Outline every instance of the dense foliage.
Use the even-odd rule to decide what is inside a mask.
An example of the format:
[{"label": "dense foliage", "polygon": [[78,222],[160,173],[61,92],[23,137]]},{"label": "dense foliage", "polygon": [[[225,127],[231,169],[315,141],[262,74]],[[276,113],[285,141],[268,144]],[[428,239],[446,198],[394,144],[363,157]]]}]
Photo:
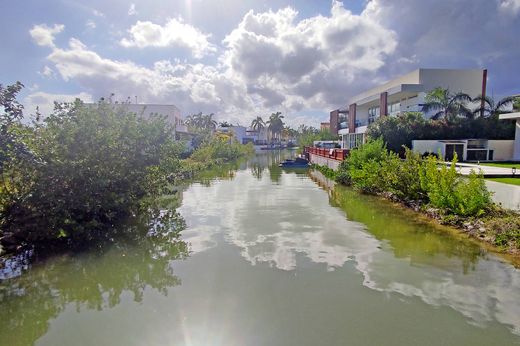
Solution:
[{"label": "dense foliage", "polygon": [[351,152],[349,157],[341,164],[336,175],[336,179],[343,183],[350,184],[355,188],[368,193],[390,193],[399,200],[406,201],[416,201],[440,209],[443,213],[465,216],[478,216],[491,206],[490,194],[487,190],[482,176],[472,173],[467,179],[458,175],[455,168],[456,157],[449,167],[443,164],[439,168],[439,163],[435,157],[423,158],[419,155],[409,150],[405,150],[405,159],[401,160],[398,155],[388,150],[381,139],[367,142],[367,144]]},{"label": "dense foliage", "polygon": [[389,150],[400,153],[404,157],[404,146],[412,148],[412,140],[431,140],[481,138],[492,139],[514,139],[515,126],[513,121],[499,120],[497,113],[489,117],[465,118],[461,117],[453,119],[449,124],[444,121],[434,120],[428,120],[423,117],[421,113],[411,112],[407,112],[394,116],[382,117],[368,126],[367,135],[371,139],[382,138]]},{"label": "dense foliage", "polygon": [[297,129],[297,143],[300,148],[307,146],[312,146],[314,141],[338,140],[338,136],[331,134],[330,130],[324,129],[319,130],[313,127],[301,126]]},{"label": "dense foliage", "polygon": [[86,106],[78,100],[74,104],[60,105],[44,122],[28,126],[16,124],[24,133],[23,143],[30,148],[36,159],[31,160],[11,156],[9,163],[2,168],[0,222],[4,241],[26,244],[57,242],[77,245],[95,240],[112,238],[120,227],[115,227],[149,206],[152,199],[167,192],[180,168],[179,154],[181,145],[173,140],[173,130],[161,116],[153,117],[147,120],[139,119],[123,107],[101,102],[94,106]]},{"label": "dense foliage", "polygon": [[[28,244],[49,247],[79,247],[114,238],[123,234],[128,239],[129,228],[124,226],[145,215],[155,219],[160,214],[163,223],[176,216],[174,208],[165,209],[158,205],[164,195],[173,195],[176,191],[174,186],[180,180],[213,164],[232,160],[252,151],[251,147],[225,141],[209,133],[189,160],[181,160],[180,156],[186,147],[174,138],[174,129],[160,114],[145,120],[128,111],[124,104],[118,105],[102,101],[93,105],[85,105],[80,100],[67,104],[55,104],[55,111],[42,121],[35,119],[31,124],[23,123],[22,107],[16,100],[17,93],[21,90],[21,83],[4,88],[0,85],[0,132],[0,245],[9,251]],[[207,122],[212,124],[211,117],[206,117]]]}]

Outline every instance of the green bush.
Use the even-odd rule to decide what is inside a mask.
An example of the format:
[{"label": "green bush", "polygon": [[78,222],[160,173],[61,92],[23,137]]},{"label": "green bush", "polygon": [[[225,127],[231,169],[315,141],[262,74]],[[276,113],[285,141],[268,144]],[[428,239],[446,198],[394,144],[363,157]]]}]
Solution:
[{"label": "green bush", "polygon": [[254,153],[254,148],[253,144],[249,143],[246,146],[235,141],[231,141],[216,137],[215,137],[203,144],[192,153],[190,159],[197,162],[208,162],[217,161],[217,163],[235,160],[245,155]]},{"label": "green bush", "polygon": [[421,185],[428,195],[429,203],[433,206],[454,214],[464,216],[481,216],[491,204],[491,195],[487,189],[482,175],[479,175],[472,171],[467,179],[462,177],[457,174],[455,165],[457,159],[456,155],[449,167],[443,164],[438,168],[438,159],[432,156],[426,159],[425,168],[420,174]]},{"label": "green bush", "polygon": [[336,174],[335,180],[340,183],[346,185],[351,185],[352,181],[351,180],[349,169],[348,160],[347,158],[346,160],[342,161],[339,166],[337,171]]},{"label": "green bush", "polygon": [[347,161],[348,175],[350,179],[352,186],[365,192],[376,193],[386,191],[390,183],[392,173],[385,169],[390,166],[389,161],[393,161],[394,157],[387,150],[382,140],[378,139],[367,143],[360,148],[351,151]]},{"label": "green bush", "polygon": [[0,212],[0,227],[11,243],[14,239],[19,244],[33,244],[54,243],[72,247],[85,245],[93,241],[111,239],[124,229],[118,226],[151,207],[157,197],[168,192],[180,167],[179,154],[182,148],[173,138],[173,128],[160,116],[142,119],[127,111],[124,106],[117,106],[102,102],[93,106],[85,106],[78,100],[73,104],[57,105],[55,112],[42,122],[31,126],[17,125],[24,128],[27,134],[23,139],[23,144],[30,148],[37,160],[28,160],[22,157],[11,160],[9,165],[4,167],[2,174],[2,208]]},{"label": "green bush", "polygon": [[438,158],[429,155],[426,159],[404,147],[405,158],[401,160],[398,155],[387,150],[382,139],[369,141],[361,147],[351,151],[350,155],[340,165],[335,179],[342,183],[351,185],[355,188],[370,193],[378,193],[389,192],[401,200],[407,200],[422,201],[449,214],[465,216],[481,216],[491,204],[490,194],[487,190],[483,177],[473,172],[466,178],[459,176],[456,170],[456,156],[449,167],[443,164],[439,167]]},{"label": "green bush", "polygon": [[399,160],[397,155],[393,155],[390,162],[389,160],[388,167],[384,169],[389,172],[388,174],[392,178],[390,182],[390,191],[399,198],[405,200],[423,200],[427,199],[427,194],[421,183],[419,177],[424,171],[424,161],[420,155],[405,147],[405,160]]},{"label": "green bush", "polygon": [[426,191],[431,205],[437,208],[449,210],[452,210],[457,203],[455,194],[455,190],[458,180],[456,169],[456,157],[454,159],[449,167],[441,163],[440,169],[437,158],[433,156],[428,156],[425,162],[425,169],[420,172],[418,172],[422,188]]},{"label": "green bush", "polygon": [[467,179],[462,178],[458,183],[454,192],[458,203],[455,205],[454,212],[459,215],[468,216],[479,216],[483,215],[486,209],[491,203],[491,194],[487,189],[482,175],[477,174],[472,170]]}]

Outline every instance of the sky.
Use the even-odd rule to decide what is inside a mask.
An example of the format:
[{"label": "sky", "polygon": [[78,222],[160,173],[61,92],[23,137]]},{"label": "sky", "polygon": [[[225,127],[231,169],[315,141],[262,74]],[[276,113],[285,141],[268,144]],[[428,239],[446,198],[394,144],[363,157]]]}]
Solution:
[{"label": "sky", "polygon": [[346,0],[342,1],[244,0],[105,1],[41,0],[12,1],[2,0],[0,4],[0,44],[0,84],[5,85],[20,81],[26,86],[20,96],[28,115],[38,106],[44,115],[51,111],[53,100],[68,101],[78,97],[88,103],[113,94],[113,100],[177,105],[184,116],[198,112],[214,113],[217,120],[247,125],[257,116],[268,117],[272,112],[281,111],[289,125],[296,127],[300,124],[318,126],[319,122],[328,120],[330,110],[345,106],[351,96],[417,68],[488,68],[488,94],[498,97],[520,93],[520,0]]}]

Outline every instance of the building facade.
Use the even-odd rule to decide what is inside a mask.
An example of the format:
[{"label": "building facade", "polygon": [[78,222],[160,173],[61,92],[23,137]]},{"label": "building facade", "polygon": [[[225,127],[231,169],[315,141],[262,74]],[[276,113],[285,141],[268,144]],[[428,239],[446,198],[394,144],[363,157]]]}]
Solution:
[{"label": "building facade", "polygon": [[175,127],[176,132],[187,133],[188,131],[180,112],[179,108],[174,105],[162,104],[120,104],[124,107],[129,111],[136,114],[138,116],[145,119],[157,114],[165,117],[166,121]]},{"label": "building facade", "polygon": [[[427,93],[438,87],[449,89],[452,93],[463,92],[473,97],[486,94],[487,70],[472,69],[468,70],[442,69],[418,69],[412,72],[366,91],[355,96],[350,99],[346,108],[330,111],[330,124],[332,134],[335,129],[342,139],[342,147],[348,149],[356,147],[363,143],[368,125],[383,116],[394,116],[402,112],[421,112]],[[424,114],[428,119],[432,114]]]}]

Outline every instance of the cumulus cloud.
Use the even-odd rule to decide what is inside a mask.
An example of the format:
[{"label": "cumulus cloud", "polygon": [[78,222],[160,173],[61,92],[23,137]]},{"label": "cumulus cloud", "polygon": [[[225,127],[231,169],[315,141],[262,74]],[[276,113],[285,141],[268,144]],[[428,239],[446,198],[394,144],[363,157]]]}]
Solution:
[{"label": "cumulus cloud", "polygon": [[158,61],[151,68],[142,66],[130,61],[122,61],[107,59],[91,50],[80,41],[72,38],[67,48],[55,48],[48,57],[49,61],[53,63],[60,76],[66,81],[73,80],[78,82],[86,89],[94,93],[99,97],[113,92],[124,99],[128,96],[137,95],[142,102],[174,103],[186,113],[199,111],[235,115],[241,114],[244,109],[251,109],[252,105],[247,97],[242,96],[246,93],[243,85],[215,67],[202,64],[190,64],[177,61]]},{"label": "cumulus cloud", "polygon": [[[282,111],[290,123],[297,126],[296,121],[317,125],[325,117],[328,110],[346,105],[349,97],[378,84],[419,67],[471,68],[486,67],[490,70],[490,82],[500,82],[501,89],[514,91],[517,86],[511,75],[518,70],[520,51],[517,47],[518,18],[505,17],[501,11],[504,6],[513,6],[514,1],[461,0],[455,3],[446,3],[430,0],[411,2],[404,0],[369,0],[361,14],[354,14],[337,1],[332,3],[330,14],[300,19],[296,10],[289,7],[275,11],[249,12],[243,16],[238,25],[225,36],[219,49],[208,40],[210,36],[179,19],[172,19],[162,26],[151,22],[136,21],[120,44],[129,47],[181,47],[190,49],[196,59],[218,51],[217,64],[197,63],[173,59],[157,61],[150,65],[140,65],[132,61],[105,58],[73,37],[67,47],[55,47],[53,37],[62,27],[35,26],[37,41],[52,48],[48,60],[57,74],[67,81],[73,80],[97,97],[115,92],[124,99],[128,96],[138,95],[143,102],[164,102],[177,104],[185,114],[196,112],[215,112],[218,118],[247,124],[254,116],[269,114],[274,111]],[[479,23],[478,30],[467,30]]]},{"label": "cumulus cloud", "polygon": [[163,26],[147,21],[139,21],[128,30],[130,37],[122,39],[120,43],[125,47],[134,47],[143,48],[151,46],[154,47],[163,47],[174,46],[186,48],[190,50],[195,58],[199,58],[216,51],[216,47],[208,41],[211,35],[205,34],[198,29],[186,23],[181,19],[171,19]]},{"label": "cumulus cloud", "polygon": [[356,15],[344,8],[343,4],[335,1],[332,5],[330,17],[318,16],[299,21],[297,19],[298,12],[290,7],[274,12],[255,13],[251,11],[247,13],[239,25],[224,40],[227,50],[221,59],[232,73],[243,79],[249,86],[249,90],[264,98],[266,107],[283,101],[286,106],[293,104],[301,104],[311,108],[322,108],[329,104],[342,102],[345,98],[345,91],[354,80],[376,71],[385,64],[385,57],[393,53],[397,44],[397,38],[394,32],[382,26],[368,16]]},{"label": "cumulus cloud", "polygon": [[54,101],[61,102],[71,102],[78,98],[86,102],[93,102],[92,95],[84,92],[79,93],[75,94],[56,94],[43,92],[39,91],[30,94],[24,98],[23,103],[25,107],[27,114],[35,114],[36,110],[36,107],[38,107],[41,114],[45,116],[51,113],[53,109]]},{"label": "cumulus cloud", "polygon": [[32,29],[30,30],[30,34],[34,42],[38,45],[43,46],[54,47],[54,36],[59,33],[63,31],[65,25],[59,24],[55,24],[52,28],[44,24],[39,25],[34,25]]}]

